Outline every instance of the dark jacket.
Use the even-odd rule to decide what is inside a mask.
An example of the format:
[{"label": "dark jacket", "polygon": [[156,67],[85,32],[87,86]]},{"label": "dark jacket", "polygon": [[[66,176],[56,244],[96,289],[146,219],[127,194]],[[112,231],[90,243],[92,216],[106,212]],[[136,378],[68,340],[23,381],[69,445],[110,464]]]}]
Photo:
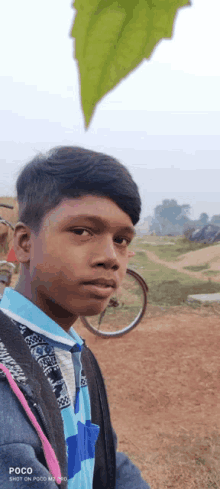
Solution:
[{"label": "dark jacket", "polygon": [[[28,347],[20,332],[11,319],[0,310],[0,455],[0,488],[5,489],[41,488],[48,489],[67,489],[68,485],[66,445],[64,435],[61,413],[54,393],[40,366],[32,356]],[[125,454],[117,452],[117,439],[111,423],[106,391],[102,375],[96,359],[84,342],[81,355],[82,365],[88,384],[91,406],[92,422],[100,427],[100,431],[96,445],[93,489],[150,489],[146,482],[141,478],[140,471],[132,463]],[[1,367],[7,367],[19,389],[24,396],[42,431],[49,447],[46,456],[43,448],[41,439],[17,395],[13,391]],[[54,451],[61,473],[62,480],[59,485],[53,480],[49,466],[51,451]],[[28,481],[28,473],[13,472],[16,467],[25,470],[29,467],[32,471],[30,483]]]}]

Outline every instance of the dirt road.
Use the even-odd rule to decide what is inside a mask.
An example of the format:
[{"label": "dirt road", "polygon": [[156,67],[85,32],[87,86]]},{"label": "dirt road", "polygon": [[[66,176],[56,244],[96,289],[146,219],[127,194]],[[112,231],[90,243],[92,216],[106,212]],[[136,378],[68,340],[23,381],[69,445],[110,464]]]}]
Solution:
[{"label": "dirt road", "polygon": [[[210,270],[220,271],[220,245],[218,248],[217,246],[212,248],[211,247],[200,250],[193,252],[187,253],[186,255],[182,255],[180,261],[168,261],[160,259],[154,252],[147,250],[142,249],[138,251],[144,251],[149,259],[154,262],[166,266],[167,268],[174,269],[180,272],[199,279],[199,280],[208,281],[210,277],[206,277],[203,272],[195,272],[184,269],[185,266],[191,266],[200,265],[206,263],[210,263]],[[215,282],[220,282],[220,276],[212,276],[211,280]],[[215,251],[211,254],[212,249]],[[206,251],[210,249],[211,251]]]}]

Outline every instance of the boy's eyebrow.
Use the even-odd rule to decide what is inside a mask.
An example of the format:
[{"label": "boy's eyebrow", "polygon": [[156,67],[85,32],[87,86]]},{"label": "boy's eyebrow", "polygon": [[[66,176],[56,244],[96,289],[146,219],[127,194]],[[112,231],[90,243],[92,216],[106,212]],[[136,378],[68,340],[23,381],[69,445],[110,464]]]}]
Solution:
[{"label": "boy's eyebrow", "polygon": [[[67,222],[75,221],[79,219],[83,218],[95,224],[100,224],[100,223],[106,226],[107,225],[107,221],[106,220],[99,217],[94,216],[90,216],[87,214],[79,214],[76,216],[68,217],[64,220]],[[134,227],[130,226],[121,226],[121,230],[127,232],[129,232],[134,237],[136,234]]]}]

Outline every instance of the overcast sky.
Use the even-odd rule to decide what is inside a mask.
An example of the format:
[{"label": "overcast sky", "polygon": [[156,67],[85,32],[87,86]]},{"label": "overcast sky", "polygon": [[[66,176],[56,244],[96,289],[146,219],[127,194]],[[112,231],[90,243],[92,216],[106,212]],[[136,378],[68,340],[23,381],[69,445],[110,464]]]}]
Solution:
[{"label": "overcast sky", "polygon": [[220,35],[219,23],[220,13],[220,0],[192,0],[192,7],[179,9],[174,26],[173,39],[160,41],[149,60],[145,60],[113,90],[103,98],[96,110],[90,128],[85,132],[80,100],[80,88],[77,63],[74,57],[74,41],[69,35],[76,12],[69,0],[20,0],[0,1],[0,95],[1,99],[0,114],[0,195],[13,195],[17,173],[22,166],[39,151],[45,151],[59,144],[78,145],[113,155],[128,167],[139,186],[143,202],[143,215],[152,215],[154,207],[165,198],[175,198],[180,204],[187,203],[192,206],[191,218],[198,218],[201,212],[207,212],[210,216],[220,213],[220,195],[219,191],[220,173],[220,61],[219,57]]}]

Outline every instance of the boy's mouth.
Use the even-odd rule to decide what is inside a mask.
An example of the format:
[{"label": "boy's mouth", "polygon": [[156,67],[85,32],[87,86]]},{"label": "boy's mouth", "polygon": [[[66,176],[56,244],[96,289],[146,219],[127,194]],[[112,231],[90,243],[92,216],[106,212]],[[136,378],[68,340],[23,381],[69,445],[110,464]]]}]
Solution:
[{"label": "boy's mouth", "polygon": [[88,290],[96,296],[106,298],[111,295],[114,290],[117,286],[116,282],[114,280],[100,279],[96,279],[98,280],[93,280],[89,282],[84,283],[83,286],[85,286],[87,290]]},{"label": "boy's mouth", "polygon": [[85,281],[85,285],[90,284],[95,285],[101,287],[109,287],[116,288],[117,285],[115,280],[111,279],[100,278],[98,279],[93,280],[86,282]]}]

